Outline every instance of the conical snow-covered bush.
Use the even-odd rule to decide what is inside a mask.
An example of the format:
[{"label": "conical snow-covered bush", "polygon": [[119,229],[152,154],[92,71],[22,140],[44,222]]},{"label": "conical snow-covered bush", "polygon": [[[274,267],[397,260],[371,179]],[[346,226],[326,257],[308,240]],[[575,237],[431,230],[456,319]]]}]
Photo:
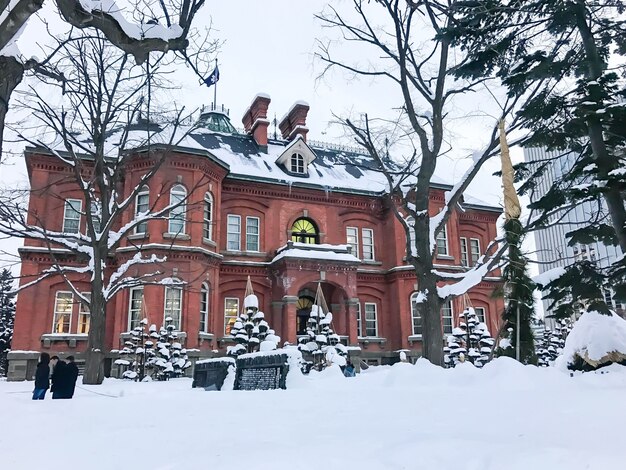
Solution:
[{"label": "conical snow-covered bush", "polygon": [[481,367],[489,361],[494,342],[485,323],[481,323],[473,307],[467,307],[463,312],[459,314],[459,325],[453,329],[452,334],[447,337],[447,345],[444,349],[444,362],[447,367],[453,367],[462,362],[469,361],[477,367]]},{"label": "conical snow-covered bush", "polygon": [[147,319],[143,319],[138,327],[131,331],[131,338],[125,342],[125,346],[119,353],[123,356],[114,363],[127,368],[121,377],[137,381],[156,380],[166,380],[177,377],[181,377],[191,365],[186,351],[178,339],[178,333],[175,328],[171,317],[167,317],[163,326],[159,330],[153,323],[146,332]]},{"label": "conical snow-covered bush", "polygon": [[270,328],[263,312],[259,310],[259,304],[257,296],[253,292],[249,276],[248,278],[243,310],[239,315],[236,320],[231,329],[230,335],[234,338],[236,345],[227,347],[227,354],[235,357],[241,354],[254,352],[262,350],[266,351],[275,349],[280,341],[280,337],[276,335],[274,330]]},{"label": "conical snow-covered bush", "polygon": [[333,317],[332,313],[328,311],[320,284],[318,284],[316,298],[312,306],[306,329],[306,336],[299,339],[298,349],[304,353],[310,355],[311,360],[304,362],[303,369],[306,373],[312,368],[319,371],[332,364],[336,364],[342,367],[346,365],[347,361],[347,349],[340,341],[339,335],[335,333],[332,327],[332,321]]}]

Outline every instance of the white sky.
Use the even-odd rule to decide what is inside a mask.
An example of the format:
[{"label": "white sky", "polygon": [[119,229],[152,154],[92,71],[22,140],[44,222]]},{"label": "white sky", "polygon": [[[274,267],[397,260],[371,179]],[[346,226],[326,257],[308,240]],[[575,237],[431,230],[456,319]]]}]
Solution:
[{"label": "white sky", "polygon": [[[260,92],[268,93],[272,99],[269,118],[273,118],[274,112],[279,120],[295,101],[304,100],[312,106],[307,119],[309,138],[333,142],[339,138],[346,144],[352,143],[336,125],[332,127],[333,113],[343,117],[367,112],[370,117],[393,115],[393,107],[399,106],[398,92],[390,83],[366,78],[359,79],[337,71],[317,80],[323,66],[314,60],[314,53],[317,49],[316,40],[332,37],[337,34],[323,28],[314,15],[322,10],[328,1],[321,0],[230,0],[219,2],[207,2],[200,14],[200,24],[209,25],[212,20],[215,35],[225,42],[218,54],[220,77],[217,90],[218,105],[224,104],[230,111],[231,120],[236,127],[241,127],[241,117],[255,95]],[[461,176],[468,163],[461,157],[467,157],[473,150],[480,149],[487,140],[482,123],[468,118],[451,121],[448,127],[454,147],[454,158],[447,163],[445,173],[452,183]],[[213,89],[200,84],[198,80],[189,70],[181,69],[175,74],[175,81],[181,85],[181,90],[172,98],[192,109],[213,102]],[[489,175],[499,169],[499,162],[495,160],[487,164],[469,190],[472,195],[498,206],[501,200],[500,180]],[[37,42],[46,41],[47,35],[39,20],[31,20],[17,44],[25,56],[39,55]],[[19,155],[6,159],[9,165],[0,168],[1,185],[25,184],[26,173],[19,147],[14,144],[10,148]],[[490,101],[489,97],[475,95],[455,104],[462,112],[475,113],[485,107],[483,103]],[[49,19],[52,29],[58,24],[52,2],[46,2],[41,16]],[[3,250],[14,252],[19,243],[6,243]],[[521,151],[514,149],[513,156],[516,161],[522,159]],[[350,1],[333,2],[341,7],[349,6]],[[354,49],[355,59],[362,51]]]}]

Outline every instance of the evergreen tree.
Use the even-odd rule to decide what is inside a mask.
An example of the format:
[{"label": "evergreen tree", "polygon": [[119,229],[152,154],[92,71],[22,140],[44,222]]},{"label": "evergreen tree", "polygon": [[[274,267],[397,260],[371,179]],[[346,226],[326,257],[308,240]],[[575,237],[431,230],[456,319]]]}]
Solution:
[{"label": "evergreen tree", "polygon": [[562,319],[555,322],[554,330],[547,328],[544,330],[543,337],[538,343],[537,348],[537,353],[538,365],[545,367],[550,366],[553,362],[561,353],[565,344],[565,341],[572,327],[572,323],[571,319]]},{"label": "evergreen tree", "polygon": [[489,361],[494,341],[485,323],[481,323],[473,307],[467,307],[459,316],[459,324],[447,338],[447,345],[444,349],[444,362],[447,367],[453,367],[462,362],[468,361],[480,368]]},{"label": "evergreen tree", "polygon": [[[541,199],[530,205],[537,214],[532,223],[536,229],[554,222],[554,218],[584,202],[596,204],[600,218],[580,221],[582,227],[567,234],[569,244],[597,242],[619,246],[626,254],[626,210],[623,193],[626,186],[625,155],[626,117],[626,89],[624,80],[626,45],[622,15],[626,8],[622,0],[606,0],[595,2],[580,0],[487,0],[479,2],[454,2],[455,20],[443,35],[468,51],[468,59],[454,70],[458,77],[478,79],[496,76],[513,96],[534,89],[539,91],[520,114],[530,134],[525,145],[542,147],[572,156],[572,166]],[[612,288],[617,299],[626,301],[626,259],[622,258],[610,268],[602,268],[592,263],[579,263],[567,269],[565,279],[547,287],[551,290],[556,289],[558,316],[567,317],[575,313],[581,306],[605,314],[609,312],[602,295],[602,288]],[[529,193],[552,162],[517,166],[517,178],[527,179],[520,191]],[[615,66],[608,67],[609,60],[616,57]]]},{"label": "evergreen tree", "polygon": [[332,364],[336,364],[342,367],[346,365],[347,361],[347,349],[340,341],[339,335],[335,333],[332,327],[333,314],[327,310],[328,308],[319,282],[315,300],[311,308],[311,312],[307,323],[306,336],[299,339],[298,349],[311,355],[313,361],[308,361],[303,364],[303,371],[308,372],[311,368],[320,371]]},{"label": "evergreen tree", "polygon": [[15,313],[15,294],[13,291],[13,278],[9,270],[5,268],[0,272],[0,376],[6,376],[8,367],[7,355],[10,349],[13,332]]},{"label": "evergreen tree", "polygon": [[248,277],[244,301],[244,307],[242,311],[238,316],[232,327],[230,334],[235,340],[237,345],[227,347],[227,354],[231,356],[238,356],[242,354],[254,352],[262,350],[271,350],[276,349],[277,345],[280,341],[280,337],[276,336],[274,330],[269,325],[265,318],[264,312],[259,310],[258,299],[253,290],[249,275]]},{"label": "evergreen tree", "polygon": [[131,333],[131,338],[125,342],[124,348],[120,350],[121,358],[116,360],[115,364],[127,367],[122,376],[123,378],[138,381],[161,380],[167,380],[171,378],[181,377],[191,365],[186,351],[178,340],[178,333],[175,328],[171,317],[167,317],[163,326],[159,330],[153,323],[146,332],[147,319],[143,319],[140,324]]},{"label": "evergreen tree", "polygon": [[498,348],[495,353],[499,356],[507,356],[516,358],[517,344],[517,329],[519,324],[520,352],[519,361],[526,364],[536,364],[534,337],[532,325],[534,315],[534,302],[533,293],[536,287],[534,283],[527,273],[527,260],[521,249],[521,238],[523,234],[523,228],[519,219],[511,219],[504,222],[505,235],[509,248],[508,262],[503,271],[503,277],[505,284],[506,305],[502,315],[503,328],[508,331],[508,337],[511,348]]}]

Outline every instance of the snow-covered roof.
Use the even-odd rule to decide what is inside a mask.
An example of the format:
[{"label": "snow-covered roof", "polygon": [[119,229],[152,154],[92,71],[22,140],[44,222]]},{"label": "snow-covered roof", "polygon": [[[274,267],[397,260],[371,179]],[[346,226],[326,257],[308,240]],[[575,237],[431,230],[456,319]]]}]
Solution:
[{"label": "snow-covered roof", "polygon": [[293,242],[289,241],[288,244],[278,249],[277,254],[272,261],[272,263],[284,258],[305,258],[319,260],[324,260],[339,261],[355,263],[360,263],[361,261],[349,252],[349,245],[309,244]]},{"label": "snow-covered roof", "polygon": [[[294,145],[293,141],[269,138],[267,147],[261,148],[251,136],[234,132],[218,132],[202,126],[180,126],[172,133],[173,129],[162,127],[158,124],[144,121],[129,126],[129,140],[126,148],[143,149],[146,144],[145,135],[148,128],[152,133],[150,137],[152,147],[171,144],[178,152],[202,155],[216,162],[228,170],[228,178],[315,189],[327,192],[342,192],[372,195],[380,195],[388,190],[387,178],[378,170],[379,164],[368,154],[361,150],[328,143],[309,141],[304,145],[313,152],[314,160],[307,165],[307,174],[293,174],[285,168],[280,158]],[[119,151],[117,134],[122,135],[121,128],[111,130],[107,138],[107,153],[114,159]],[[468,195],[464,195],[464,205],[468,208],[502,211],[499,208]],[[431,180],[431,187],[447,190],[453,189],[452,182],[435,174]],[[65,149],[63,143],[58,139],[47,144],[62,155]],[[93,147],[90,139],[77,138],[86,147]]]}]

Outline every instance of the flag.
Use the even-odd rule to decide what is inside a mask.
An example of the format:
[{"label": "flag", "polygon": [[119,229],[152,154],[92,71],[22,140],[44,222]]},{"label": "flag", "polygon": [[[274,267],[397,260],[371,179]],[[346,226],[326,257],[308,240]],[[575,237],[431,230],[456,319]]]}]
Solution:
[{"label": "flag", "polygon": [[219,79],[219,70],[217,66],[217,64],[214,70],[204,81],[205,84],[209,87],[215,84],[216,84]]}]

